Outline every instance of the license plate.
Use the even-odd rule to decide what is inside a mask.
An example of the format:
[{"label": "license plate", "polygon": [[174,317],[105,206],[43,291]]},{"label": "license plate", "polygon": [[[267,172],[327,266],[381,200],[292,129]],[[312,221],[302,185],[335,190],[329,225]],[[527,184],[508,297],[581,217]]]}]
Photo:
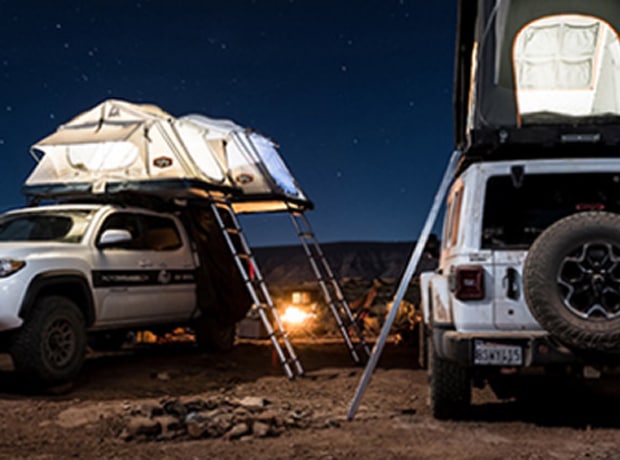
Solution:
[{"label": "license plate", "polygon": [[476,340],[474,345],[474,364],[479,365],[515,366],[522,365],[523,363],[523,354],[522,347],[517,345],[510,345],[488,342],[480,340]]}]

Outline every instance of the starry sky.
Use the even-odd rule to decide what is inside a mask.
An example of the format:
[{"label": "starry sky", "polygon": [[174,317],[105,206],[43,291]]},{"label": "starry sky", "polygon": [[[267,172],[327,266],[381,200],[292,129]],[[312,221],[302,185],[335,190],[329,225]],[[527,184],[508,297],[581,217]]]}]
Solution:
[{"label": "starry sky", "polygon": [[[451,94],[456,1],[376,0],[103,0],[68,1],[0,0],[0,159],[0,211],[22,205],[21,185],[34,166],[28,147],[77,114],[109,98],[156,104],[175,116],[198,112],[214,118],[227,118],[266,134],[280,143],[283,158],[317,209],[307,214],[320,241],[409,241],[417,238],[453,146]],[[296,238],[286,215],[254,215],[242,219],[251,244],[259,246],[294,243]]]}]

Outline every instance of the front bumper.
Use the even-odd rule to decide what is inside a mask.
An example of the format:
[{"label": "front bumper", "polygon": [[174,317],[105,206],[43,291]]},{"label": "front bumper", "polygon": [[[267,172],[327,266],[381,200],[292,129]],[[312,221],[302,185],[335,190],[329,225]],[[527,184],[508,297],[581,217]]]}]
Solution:
[{"label": "front bumper", "polygon": [[581,359],[570,350],[557,342],[546,332],[529,331],[519,332],[500,332],[466,333],[436,327],[431,330],[434,349],[440,358],[458,363],[463,366],[469,367],[478,366],[474,361],[474,349],[476,340],[501,345],[513,345],[521,347],[523,355],[521,367],[527,367],[581,363]]}]

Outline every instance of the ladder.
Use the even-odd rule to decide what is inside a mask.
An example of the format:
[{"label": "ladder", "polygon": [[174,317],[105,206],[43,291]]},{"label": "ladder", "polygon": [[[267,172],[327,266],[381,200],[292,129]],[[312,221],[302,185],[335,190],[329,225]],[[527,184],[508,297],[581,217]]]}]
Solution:
[{"label": "ladder", "polygon": [[[329,265],[327,260],[317,241],[307,218],[303,212],[288,206],[289,214],[310,264],[323,293],[327,305],[336,320],[340,332],[343,337],[352,359],[357,365],[365,361],[371,354],[370,348],[364,339],[362,331],[358,323],[355,319],[347,302],[343,295],[341,288]],[[357,340],[353,340],[350,333],[351,329],[354,333]]]},{"label": "ladder", "polygon": [[228,197],[210,192],[209,197],[210,206],[217,221],[219,227],[234,258],[245,285],[251,297],[253,304],[252,309],[257,312],[263,323],[285,373],[289,379],[294,379],[296,374],[300,376],[304,375],[304,371],[284,328],[282,321],[273,302],[254,256],[248,244],[236,215]]}]

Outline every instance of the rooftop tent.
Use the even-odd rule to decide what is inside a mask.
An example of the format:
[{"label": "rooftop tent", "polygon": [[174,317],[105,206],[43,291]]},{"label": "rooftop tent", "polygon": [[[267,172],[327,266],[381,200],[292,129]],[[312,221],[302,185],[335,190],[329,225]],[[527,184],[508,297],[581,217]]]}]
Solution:
[{"label": "rooftop tent", "polygon": [[204,197],[208,191],[215,190],[230,193],[235,212],[260,212],[284,210],[289,206],[298,209],[306,209],[312,206],[277,152],[276,145],[269,139],[229,121],[211,119],[197,115],[175,118],[157,107],[149,105],[138,105],[116,100],[109,100],[81,114],[58,128],[56,132],[34,144],[32,150],[39,163],[26,181],[24,191],[27,196],[42,198],[81,198],[106,193],[137,192],[154,194],[167,198],[189,198]]},{"label": "rooftop tent", "polygon": [[[568,150],[579,152],[584,143],[596,143],[609,153],[620,145],[620,43],[617,38],[620,27],[620,2],[609,0],[460,0],[455,71],[455,135],[457,147],[472,157],[496,154],[540,155],[540,148],[564,153]],[[525,149],[515,146],[524,144],[537,147]]]}]

